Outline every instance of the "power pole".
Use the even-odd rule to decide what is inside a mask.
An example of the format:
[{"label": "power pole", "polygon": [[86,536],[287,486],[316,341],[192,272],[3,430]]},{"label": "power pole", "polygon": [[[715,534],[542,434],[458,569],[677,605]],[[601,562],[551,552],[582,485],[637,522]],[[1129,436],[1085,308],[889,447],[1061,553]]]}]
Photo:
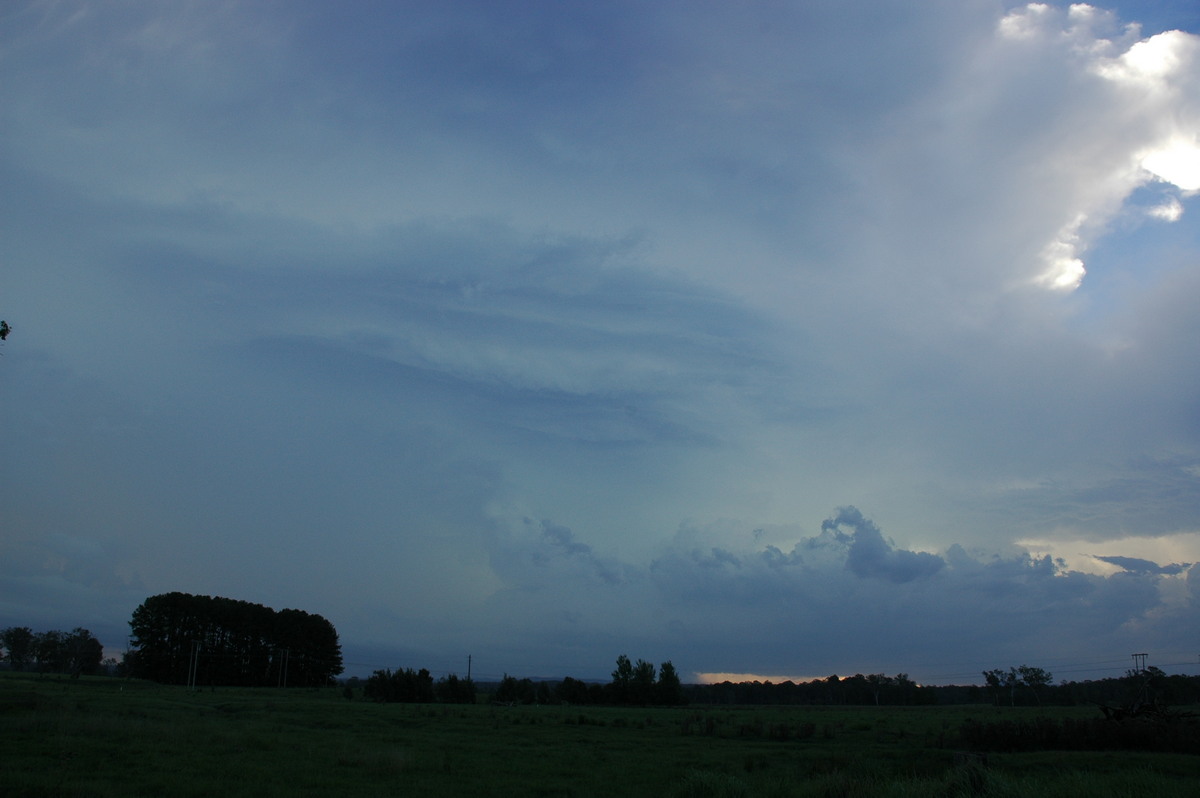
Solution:
[{"label": "power pole", "polygon": [[1132,655],[1135,665],[1135,672],[1142,677],[1140,687],[1140,695],[1138,700],[1139,704],[1148,704],[1150,700],[1149,684],[1148,675],[1145,668],[1145,662],[1147,657],[1147,653],[1136,653]]},{"label": "power pole", "polygon": [[195,690],[198,671],[198,662],[200,645],[199,641],[193,640],[192,645],[191,654],[189,662],[188,685],[190,689]]},{"label": "power pole", "polygon": [[469,653],[468,658],[468,664],[467,681],[471,681],[471,669],[472,657]]}]

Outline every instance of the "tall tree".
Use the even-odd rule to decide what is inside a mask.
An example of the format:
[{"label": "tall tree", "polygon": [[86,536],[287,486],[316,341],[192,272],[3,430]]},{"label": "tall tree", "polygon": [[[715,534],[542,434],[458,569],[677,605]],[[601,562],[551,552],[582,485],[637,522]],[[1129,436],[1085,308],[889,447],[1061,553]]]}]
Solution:
[{"label": "tall tree", "polygon": [[65,672],[67,668],[67,658],[64,644],[65,636],[61,631],[53,630],[35,634],[33,648],[36,661],[36,668],[39,673],[56,672]]},{"label": "tall tree", "polygon": [[894,682],[891,678],[882,673],[870,674],[865,677],[868,684],[876,706],[880,705],[880,696],[882,691]]},{"label": "tall tree", "polygon": [[17,671],[24,670],[34,658],[34,634],[29,627],[9,627],[0,632],[0,643],[5,649],[4,659],[8,661],[11,668]]},{"label": "tall tree", "polygon": [[474,704],[476,700],[476,690],[472,679],[461,679],[455,674],[450,674],[438,680],[435,686],[435,694],[436,700],[442,703],[465,704]]},{"label": "tall tree", "polygon": [[1052,683],[1052,674],[1043,669],[1024,665],[1017,667],[1011,667],[1006,670],[996,669],[983,672],[984,679],[990,690],[997,696],[1002,689],[1008,691],[1011,706],[1015,706],[1015,695],[1018,687],[1027,687],[1033,692],[1036,702],[1041,703],[1040,691]]},{"label": "tall tree", "polygon": [[435,699],[435,689],[432,677],[429,671],[423,668],[419,671],[409,669],[392,671],[388,669],[375,671],[368,679],[364,689],[364,695],[372,700],[383,703],[432,703]]},{"label": "tall tree", "polygon": [[589,693],[589,686],[584,682],[568,676],[559,683],[555,691],[555,695],[560,702],[576,705],[582,705],[590,703],[592,699]]},{"label": "tall tree", "polygon": [[672,662],[668,660],[660,665],[659,669],[658,680],[656,687],[657,703],[668,706],[676,706],[684,703],[684,696],[681,681]]},{"label": "tall tree", "polygon": [[1000,693],[1005,680],[1006,673],[1001,669],[993,669],[981,672],[986,684],[992,694],[994,703],[998,705]]},{"label": "tall tree", "polygon": [[633,666],[627,655],[623,654],[618,656],[615,669],[612,673],[612,681],[609,686],[613,703],[622,704],[628,703],[633,679]]},{"label": "tall tree", "polygon": [[63,642],[63,652],[65,671],[76,677],[82,674],[91,675],[96,673],[100,666],[103,656],[103,647],[99,640],[94,637],[89,630],[78,627],[64,637]]},{"label": "tall tree", "polygon": [[631,703],[643,705],[654,703],[655,693],[656,667],[651,663],[639,658],[633,668],[630,684],[630,694],[629,699]]},{"label": "tall tree", "polygon": [[1041,704],[1040,690],[1048,686],[1052,683],[1052,674],[1041,668],[1029,666],[1023,664],[1017,668],[1017,673],[1022,684],[1033,692],[1037,703]]},{"label": "tall tree", "polygon": [[198,684],[259,685],[319,686],[330,683],[343,670],[340,646],[334,627],[323,617],[297,610],[276,611],[250,602],[173,592],[149,597],[134,612],[130,624],[132,632],[131,671],[139,677],[167,683],[184,683],[196,667]]}]

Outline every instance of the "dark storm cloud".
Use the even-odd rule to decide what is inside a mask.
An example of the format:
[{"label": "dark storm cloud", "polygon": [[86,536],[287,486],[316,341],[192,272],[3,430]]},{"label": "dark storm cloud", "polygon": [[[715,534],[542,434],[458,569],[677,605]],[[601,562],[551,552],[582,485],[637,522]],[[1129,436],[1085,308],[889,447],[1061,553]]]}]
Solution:
[{"label": "dark storm cloud", "polygon": [[840,508],[836,516],[821,523],[822,532],[832,532],[840,537],[845,535],[839,529],[844,526],[852,529],[846,567],[858,576],[873,576],[900,583],[934,574],[945,565],[941,557],[925,552],[915,552],[896,549],[892,543],[885,540],[877,527],[869,520],[864,518],[858,509],[852,506]]}]

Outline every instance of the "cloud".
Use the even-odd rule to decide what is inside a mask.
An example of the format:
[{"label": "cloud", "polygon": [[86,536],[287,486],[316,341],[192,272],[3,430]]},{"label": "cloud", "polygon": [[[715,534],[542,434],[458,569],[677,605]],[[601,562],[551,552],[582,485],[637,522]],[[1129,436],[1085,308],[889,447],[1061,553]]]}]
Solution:
[{"label": "cloud", "polygon": [[839,509],[836,516],[821,523],[822,532],[832,532],[841,535],[839,528],[845,526],[853,530],[846,563],[847,569],[861,577],[873,576],[900,583],[935,574],[945,564],[941,557],[927,552],[916,552],[896,549],[893,543],[885,540],[877,527],[869,520],[863,517],[857,508],[851,506]]},{"label": "cloud", "polygon": [[[1167,580],[1181,576],[1184,569],[1133,569],[1108,577],[1070,570],[1060,561],[1019,552],[1007,557],[973,555],[955,543],[943,555],[912,562],[907,558],[882,556],[876,545],[883,533],[853,508],[844,508],[823,523],[820,534],[796,539],[787,553],[749,532],[734,536],[720,528],[681,527],[672,544],[643,570],[628,562],[635,584],[651,586],[663,613],[651,616],[632,611],[626,631],[628,639],[669,644],[688,656],[741,672],[751,660],[782,673],[800,666],[805,673],[851,668],[885,667],[888,652],[904,651],[905,662],[920,662],[926,671],[944,673],[969,661],[962,650],[985,652],[998,661],[1025,656],[1020,652],[1051,651],[1064,662],[1081,656],[1098,638],[1120,646],[1132,639],[1167,642],[1172,626],[1183,621],[1187,610],[1167,601]],[[869,544],[866,555],[859,537],[865,529]],[[707,545],[715,537],[725,545]]]},{"label": "cloud", "polygon": [[[948,77],[942,89],[900,119],[921,128],[926,141],[908,154],[922,175],[910,175],[906,183],[937,192],[955,191],[971,215],[960,224],[985,223],[972,233],[977,241],[995,242],[969,260],[974,275],[985,275],[986,250],[1003,253],[1000,286],[1011,290],[1031,284],[1057,291],[1076,291],[1086,278],[1086,254],[1124,214],[1127,201],[1138,188],[1154,180],[1167,180],[1175,191],[1189,191],[1188,150],[1200,129],[1200,101],[1194,89],[1196,35],[1175,31],[1142,38],[1136,26],[1122,25],[1114,13],[1077,3],[1065,9],[1040,3],[1015,8],[998,21],[992,34],[973,43],[977,53],[965,70]],[[958,236],[948,230],[942,235],[942,250]],[[916,135],[901,138],[911,148]],[[910,211],[919,211],[924,203],[919,200]],[[1019,196],[1023,206],[1007,204]],[[960,225],[958,214],[946,220]],[[943,200],[928,205],[944,208]]]},{"label": "cloud", "polygon": [[[1144,30],[1101,8],[955,1],[775,4],[525,4],[336,9],[302,0],[283,7],[228,5],[208,14],[185,5],[14,4],[0,39],[7,79],[0,88],[0,235],[6,319],[18,330],[3,350],[0,491],[10,550],[37,578],[8,571],[11,623],[45,597],[57,613],[107,605],[123,624],[129,590],[188,590],[322,612],[352,641],[425,653],[489,645],[499,669],[575,667],[623,652],[710,670],[793,672],[803,656],[817,668],[916,669],[935,654],[1031,662],[1039,649],[1084,657],[1101,648],[1163,640],[1188,576],[1132,564],[1193,562],[1200,506],[1195,229],[1182,221],[1195,198],[1195,142],[1200,123],[1196,32]],[[1122,551],[1121,573],[1089,574],[1077,551]]]},{"label": "cloud", "polygon": [[1177,198],[1170,198],[1167,202],[1152,207],[1147,210],[1147,214],[1151,217],[1165,221],[1172,222],[1178,221],[1182,217],[1183,211],[1183,207]]},{"label": "cloud", "polygon": [[1127,572],[1141,574],[1177,575],[1189,570],[1192,563],[1174,563],[1163,566],[1148,560],[1138,558],[1113,555],[1091,555],[1097,560],[1111,564],[1123,569]]}]

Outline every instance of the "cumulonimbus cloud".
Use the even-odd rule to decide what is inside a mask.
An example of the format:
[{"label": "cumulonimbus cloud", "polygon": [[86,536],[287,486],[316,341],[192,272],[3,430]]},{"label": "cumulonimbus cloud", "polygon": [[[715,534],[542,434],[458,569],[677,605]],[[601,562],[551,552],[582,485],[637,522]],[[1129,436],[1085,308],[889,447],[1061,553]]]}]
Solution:
[{"label": "cumulonimbus cloud", "polygon": [[[1200,66],[1200,36],[1174,30],[1139,39],[1137,26],[1118,27],[1115,15],[1084,4],[1073,4],[1065,10],[1035,2],[1010,12],[1001,20],[997,32],[1001,49],[1059,51],[1073,90],[1062,93],[1060,111],[1077,118],[1080,126],[1063,132],[1065,146],[1088,154],[1087,159],[1071,158],[1066,150],[1060,163],[1072,164],[1061,177],[1077,181],[1084,190],[1073,195],[1072,206],[1060,208],[1065,220],[1057,235],[1045,244],[1041,252],[1044,268],[1034,282],[1052,290],[1074,290],[1087,274],[1081,255],[1136,189],[1152,181],[1161,181],[1185,193],[1200,190],[1200,93],[1197,79]],[[1181,212],[1155,214],[1157,218],[1174,222]]]}]

